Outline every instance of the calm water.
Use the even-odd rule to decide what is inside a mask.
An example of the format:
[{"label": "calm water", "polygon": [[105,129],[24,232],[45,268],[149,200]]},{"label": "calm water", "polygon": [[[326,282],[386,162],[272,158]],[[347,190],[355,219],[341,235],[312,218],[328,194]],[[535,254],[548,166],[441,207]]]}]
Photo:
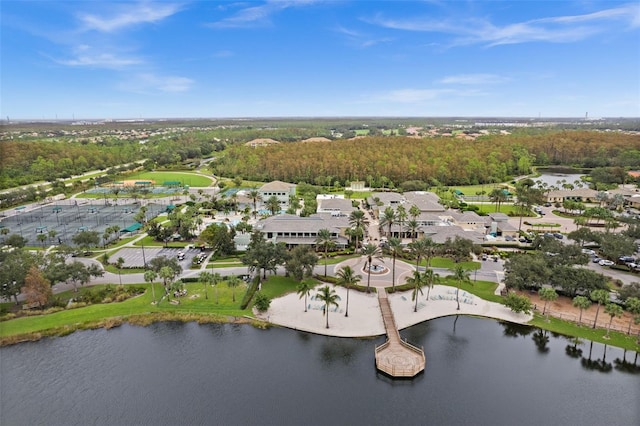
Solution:
[{"label": "calm water", "polygon": [[[551,173],[544,171],[540,176],[532,178],[534,182],[539,181],[545,182],[550,186],[556,186],[563,190],[561,180],[565,180],[569,184],[576,186],[574,182],[579,181],[582,176],[586,176],[584,174],[570,173],[572,174],[562,173]],[[587,188],[586,184],[584,187]]]},{"label": "calm water", "polygon": [[162,323],[145,328],[125,326],[115,329],[78,332],[66,337],[2,348],[0,352],[1,392],[0,425],[45,425],[182,425],[205,424],[234,425],[256,424],[293,425],[433,424],[508,425],[637,425],[640,421],[640,370],[632,366],[637,354],[586,342],[576,347],[583,354],[577,355],[568,339],[545,334],[529,328],[509,326],[490,320],[451,316],[419,325],[402,332],[404,337],[425,347],[428,365],[424,374],[410,381],[395,381],[377,373],[374,366],[374,345],[382,342],[382,338],[370,340],[327,338],[284,329],[257,330],[249,326]]}]

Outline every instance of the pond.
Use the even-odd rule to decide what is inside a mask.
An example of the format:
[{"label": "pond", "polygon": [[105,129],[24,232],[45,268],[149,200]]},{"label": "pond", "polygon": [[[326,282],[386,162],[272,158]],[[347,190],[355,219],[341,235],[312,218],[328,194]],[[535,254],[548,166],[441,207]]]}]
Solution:
[{"label": "pond", "polygon": [[83,425],[146,424],[150,425],[203,424],[243,425],[248,424],[306,425],[415,424],[533,425],[566,424],[597,425],[608,424],[631,425],[639,421],[640,379],[637,354],[586,342],[578,342],[535,329],[471,317],[448,317],[419,324],[400,333],[410,341],[424,347],[427,359],[426,371],[412,380],[393,380],[375,371],[374,347],[384,339],[340,339],[277,328],[261,330],[242,324],[200,325],[193,323],[160,323],[145,328],[126,325],[110,330],[81,331],[64,337],[0,348],[0,423],[4,425]]}]

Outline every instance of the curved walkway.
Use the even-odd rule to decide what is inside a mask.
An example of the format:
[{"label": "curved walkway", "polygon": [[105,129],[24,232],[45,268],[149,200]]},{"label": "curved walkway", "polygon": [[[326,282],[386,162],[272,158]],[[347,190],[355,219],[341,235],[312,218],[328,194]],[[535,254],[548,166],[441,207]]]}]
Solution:
[{"label": "curved walkway", "polygon": [[[261,319],[285,327],[325,335],[344,337],[358,337],[379,336],[386,332],[380,312],[379,302],[375,293],[368,294],[350,290],[349,297],[348,317],[345,317],[346,303],[346,288],[333,286],[340,298],[338,311],[329,311],[329,329],[325,329],[325,319],[322,313],[322,304],[314,300],[307,300],[307,312],[304,312],[304,300],[294,293],[272,300],[269,310],[265,313],[256,315]],[[456,310],[456,302],[451,291],[455,291],[454,287],[437,285],[429,292],[429,298],[421,295],[418,302],[418,311],[414,312],[415,301],[411,301],[411,291],[393,294],[388,296],[398,330],[435,318],[453,315],[472,315],[498,319],[523,324],[529,322],[533,315],[516,314],[502,304],[487,301],[460,291],[460,311]]]}]

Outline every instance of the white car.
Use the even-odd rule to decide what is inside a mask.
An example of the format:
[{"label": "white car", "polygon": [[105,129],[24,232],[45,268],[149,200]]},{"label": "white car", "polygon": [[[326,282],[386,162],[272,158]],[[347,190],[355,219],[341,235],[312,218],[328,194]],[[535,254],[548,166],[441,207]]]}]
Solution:
[{"label": "white car", "polygon": [[601,261],[600,259],[599,265],[604,266],[610,266],[614,265],[614,262],[609,260],[603,259]]}]

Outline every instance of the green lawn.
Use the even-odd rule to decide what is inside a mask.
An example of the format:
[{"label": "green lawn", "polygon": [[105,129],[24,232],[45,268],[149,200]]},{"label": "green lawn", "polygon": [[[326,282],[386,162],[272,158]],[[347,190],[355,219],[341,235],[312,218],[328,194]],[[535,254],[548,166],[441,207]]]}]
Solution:
[{"label": "green lawn", "polygon": [[593,329],[587,326],[579,326],[574,323],[565,321],[552,317],[547,321],[546,317],[536,314],[530,324],[543,329],[568,336],[572,336],[622,348],[635,351],[640,351],[640,346],[637,342],[637,336],[630,336],[619,332],[611,331],[609,338],[605,338],[606,334],[606,329],[599,328]]},{"label": "green lawn", "polygon": [[[471,277],[471,283],[461,283],[460,289],[473,294],[481,298],[492,302],[501,303],[503,299],[502,296],[496,295],[494,293],[498,285],[498,283],[486,281],[473,281],[473,277]],[[457,281],[449,277],[445,277],[440,284],[457,287]]]},{"label": "green lawn", "polygon": [[[467,203],[470,207],[471,205],[479,207],[478,214],[487,214],[496,212],[496,204],[488,203]],[[509,215],[510,213],[515,211],[513,204],[507,203],[502,203],[497,211],[505,214]]]},{"label": "green lawn", "polygon": [[[431,267],[453,269],[456,264],[452,259],[439,257],[431,258],[430,265]],[[470,271],[480,269],[482,263],[473,261],[466,262],[461,262],[459,263],[465,270]],[[420,266],[426,266],[426,261],[421,261]]]},{"label": "green lawn", "polygon": [[203,175],[185,172],[166,172],[143,172],[125,176],[126,180],[154,180],[156,185],[161,185],[167,181],[179,181],[183,185],[187,185],[191,187],[207,187],[211,185],[214,179]]},{"label": "green lawn", "polygon": [[[158,313],[211,314],[240,317],[251,314],[250,309],[240,310],[240,303],[247,287],[244,283],[235,289],[235,303],[232,299],[233,290],[227,287],[225,280],[217,285],[219,303],[216,303],[216,288],[207,288],[208,298],[205,298],[205,291],[202,283],[189,283],[185,285],[188,291],[187,296],[179,297],[180,305],[174,305],[165,300],[156,306],[152,305],[152,294],[149,284],[140,284],[148,289],[143,295],[118,303],[100,304],[66,310],[47,315],[23,317],[0,322],[0,337],[31,333],[68,326],[73,327],[78,327],[83,324],[96,323],[111,318],[124,317],[149,313]],[[161,284],[155,283],[156,295],[158,299],[164,293]],[[88,287],[79,291],[88,291]],[[58,297],[64,297],[63,293]]]}]

